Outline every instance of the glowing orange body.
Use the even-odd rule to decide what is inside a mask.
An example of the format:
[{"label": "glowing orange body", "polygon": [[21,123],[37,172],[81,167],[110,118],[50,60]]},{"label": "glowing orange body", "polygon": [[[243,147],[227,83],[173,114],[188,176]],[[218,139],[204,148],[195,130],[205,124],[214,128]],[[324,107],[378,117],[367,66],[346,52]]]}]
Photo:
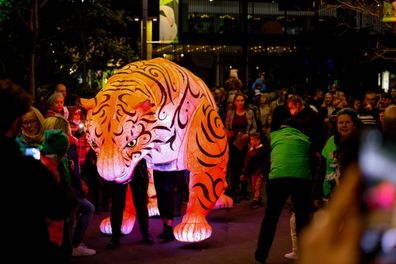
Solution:
[{"label": "glowing orange body", "polygon": [[186,212],[181,223],[174,228],[175,237],[180,241],[191,242],[201,241],[211,236],[211,228],[205,218],[211,209],[232,207],[232,200],[223,194],[226,187],[226,167],[228,160],[228,149],[226,132],[219,116],[211,93],[203,81],[184,68],[168,60],[158,58],[155,59],[128,64],[111,77],[105,87],[93,99],[81,100],[84,107],[89,110],[86,124],[88,140],[98,155],[97,164],[99,174],[107,180],[121,182],[129,181],[136,165],[140,159],[145,158],[150,168],[163,171],[182,170],[186,169],[190,171],[189,198]]}]

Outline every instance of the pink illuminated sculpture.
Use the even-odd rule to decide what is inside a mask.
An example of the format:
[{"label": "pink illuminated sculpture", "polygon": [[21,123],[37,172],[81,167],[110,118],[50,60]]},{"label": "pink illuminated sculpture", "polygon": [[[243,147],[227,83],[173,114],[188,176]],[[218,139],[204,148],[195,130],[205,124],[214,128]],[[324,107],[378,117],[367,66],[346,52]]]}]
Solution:
[{"label": "pink illuminated sculpture", "polygon": [[[207,214],[214,208],[229,208],[233,206],[233,200],[224,194],[226,186],[226,167],[228,160],[227,135],[211,93],[202,80],[186,69],[166,59],[157,58],[151,60],[135,62],[125,66],[110,77],[104,88],[93,99],[82,99],[81,102],[88,111],[86,126],[87,139],[97,154],[97,164],[99,175],[109,181],[124,182],[129,181],[139,160],[145,157],[148,167],[156,170],[165,171],[182,170],[186,169],[190,171],[189,200],[181,223],[175,226],[174,233],[176,239],[185,242],[198,242],[211,237],[212,229],[206,220]],[[135,215],[127,208],[128,213],[123,219],[123,231],[129,231],[124,225],[133,225]]]}]

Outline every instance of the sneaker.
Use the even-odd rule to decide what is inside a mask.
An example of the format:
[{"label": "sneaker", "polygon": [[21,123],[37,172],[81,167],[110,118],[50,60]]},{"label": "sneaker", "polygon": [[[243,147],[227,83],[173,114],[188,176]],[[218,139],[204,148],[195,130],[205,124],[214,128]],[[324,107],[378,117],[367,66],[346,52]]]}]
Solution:
[{"label": "sneaker", "polygon": [[298,258],[298,254],[295,252],[293,251],[284,255],[285,258],[293,260],[297,260]]},{"label": "sneaker", "polygon": [[94,255],[96,254],[96,250],[88,248],[83,244],[81,244],[77,247],[73,248],[72,255],[73,256],[77,257],[82,256],[89,256]]}]

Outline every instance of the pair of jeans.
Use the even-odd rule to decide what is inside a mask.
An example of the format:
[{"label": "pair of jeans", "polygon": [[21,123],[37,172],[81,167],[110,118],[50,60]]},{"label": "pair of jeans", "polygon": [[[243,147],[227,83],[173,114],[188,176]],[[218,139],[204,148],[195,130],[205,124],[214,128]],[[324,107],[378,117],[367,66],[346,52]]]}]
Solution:
[{"label": "pair of jeans", "polygon": [[78,211],[77,211],[75,227],[74,226],[72,241],[73,247],[76,247],[82,242],[85,235],[87,229],[93,217],[95,211],[95,207],[94,206],[90,201],[83,197],[84,198],[77,198],[78,204]]}]

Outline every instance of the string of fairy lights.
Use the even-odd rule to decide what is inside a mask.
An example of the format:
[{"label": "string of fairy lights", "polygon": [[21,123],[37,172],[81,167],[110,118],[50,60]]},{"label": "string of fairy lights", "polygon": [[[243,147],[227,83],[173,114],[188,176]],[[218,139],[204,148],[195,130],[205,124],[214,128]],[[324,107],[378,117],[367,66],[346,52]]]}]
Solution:
[{"label": "string of fairy lights", "polygon": [[[154,49],[154,56],[159,56],[170,59],[174,59],[181,58],[187,55],[192,54],[219,54],[224,55],[228,54],[233,55],[238,54],[242,54],[242,46],[218,45],[189,45],[169,44],[167,45],[161,45]],[[275,55],[273,56],[290,55],[295,54],[298,50],[296,46],[286,46],[257,45],[248,47],[248,51],[249,55]]]}]

